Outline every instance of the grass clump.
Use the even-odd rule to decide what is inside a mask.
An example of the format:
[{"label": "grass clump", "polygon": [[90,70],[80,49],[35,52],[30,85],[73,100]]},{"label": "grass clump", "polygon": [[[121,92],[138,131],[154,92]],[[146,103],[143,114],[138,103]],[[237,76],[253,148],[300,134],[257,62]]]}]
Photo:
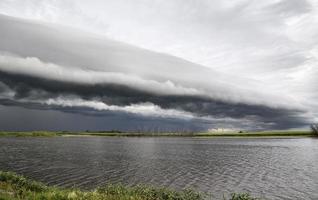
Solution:
[{"label": "grass clump", "polygon": [[[89,191],[85,191],[75,188],[69,189],[47,186],[42,183],[31,180],[11,172],[4,172],[0,171],[0,200],[203,200],[207,198],[207,196],[199,192],[188,189],[180,191],[164,188],[160,188],[140,185],[129,187],[121,185],[109,185]],[[229,200],[256,200],[256,198],[252,198],[249,194],[231,194]]]},{"label": "grass clump", "polygon": [[157,188],[149,186],[138,185],[133,187],[128,187],[121,185],[106,185],[108,186],[97,188],[97,193],[115,197],[127,197],[127,199],[132,198],[132,199],[153,200],[203,200],[204,195],[195,191],[187,189],[188,190],[178,191],[172,190],[165,188]]},{"label": "grass clump", "polygon": [[20,176],[12,172],[0,172],[0,183],[3,183],[0,185],[7,185],[11,187],[11,189],[21,190],[20,189],[28,190],[36,192],[41,192],[46,190],[48,188],[43,184],[35,181],[29,180],[22,176]]},{"label": "grass clump", "polygon": [[239,194],[235,193],[232,193],[230,199],[228,200],[260,200],[260,199],[252,197],[250,194],[246,193]]},{"label": "grass clump", "polygon": [[0,172],[0,200],[21,200],[19,199],[28,200],[203,200],[205,195],[191,190],[176,191],[165,188],[158,188],[147,186],[137,185],[139,186],[128,187],[121,185],[109,185],[90,191],[84,191],[77,189],[67,189],[45,186],[44,184],[30,180],[11,172]]}]

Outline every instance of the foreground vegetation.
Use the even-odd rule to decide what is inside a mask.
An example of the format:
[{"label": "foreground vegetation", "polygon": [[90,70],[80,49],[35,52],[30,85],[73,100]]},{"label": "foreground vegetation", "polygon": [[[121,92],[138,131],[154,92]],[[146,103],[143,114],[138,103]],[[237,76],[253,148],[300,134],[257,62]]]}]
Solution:
[{"label": "foreground vegetation", "polygon": [[44,131],[13,132],[5,131],[0,131],[0,137],[2,136],[9,137],[7,136],[24,137],[43,137],[66,136],[103,136],[114,137],[112,136],[119,137],[291,137],[304,136],[313,137],[318,136],[315,132],[309,131],[270,131],[248,132],[214,132],[192,133],[187,132],[173,133],[162,133],[142,132],[138,133],[130,132],[119,132],[114,131],[96,132],[88,132],[90,131],[82,132],[76,132],[60,131],[62,132]]},{"label": "foreground vegetation", "polygon": [[[190,190],[177,191],[164,188],[156,188],[148,186],[141,186],[127,187],[120,185],[109,185],[90,191],[84,191],[76,188],[68,189],[47,186],[39,182],[33,181],[11,172],[0,172],[0,200],[72,200],[202,200],[208,197],[201,193]],[[247,194],[231,194],[229,198],[231,200],[256,200],[256,199]]]}]

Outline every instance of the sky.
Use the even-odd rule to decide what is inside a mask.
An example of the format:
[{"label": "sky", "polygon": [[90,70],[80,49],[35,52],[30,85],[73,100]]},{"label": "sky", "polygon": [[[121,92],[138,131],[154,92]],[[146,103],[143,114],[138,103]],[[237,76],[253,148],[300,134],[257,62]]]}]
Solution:
[{"label": "sky", "polygon": [[218,128],[240,130],[275,130],[308,128],[311,123],[318,121],[318,91],[315,86],[318,82],[318,2],[314,0],[271,0],[262,2],[254,0],[172,0],[168,1],[158,0],[92,0],[88,1],[72,0],[0,0],[0,130],[109,130],[114,129],[126,131],[204,131]]}]

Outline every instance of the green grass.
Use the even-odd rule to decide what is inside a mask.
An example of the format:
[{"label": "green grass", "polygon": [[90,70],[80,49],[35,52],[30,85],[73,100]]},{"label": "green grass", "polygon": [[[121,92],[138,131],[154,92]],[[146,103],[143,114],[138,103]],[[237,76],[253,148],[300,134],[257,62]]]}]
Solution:
[{"label": "green grass", "polygon": [[[204,200],[208,196],[190,189],[179,191],[163,188],[157,188],[149,186],[137,186],[129,187],[121,185],[109,185],[89,191],[85,191],[75,188],[69,189],[47,186],[39,182],[33,181],[11,172],[0,172],[0,200]],[[228,200],[256,200],[256,199],[247,194],[231,194]]]},{"label": "green grass", "polygon": [[310,131],[270,131],[248,132],[213,132],[191,133],[149,133],[137,133],[129,132],[131,133],[119,132],[113,132],[115,131],[107,132],[67,132],[63,131],[59,132],[47,131],[30,131],[16,132],[0,131],[0,136],[7,137],[13,136],[14,137],[43,137],[66,136],[94,136],[117,137],[296,137],[298,136],[305,137],[303,136],[310,137],[318,136]]}]

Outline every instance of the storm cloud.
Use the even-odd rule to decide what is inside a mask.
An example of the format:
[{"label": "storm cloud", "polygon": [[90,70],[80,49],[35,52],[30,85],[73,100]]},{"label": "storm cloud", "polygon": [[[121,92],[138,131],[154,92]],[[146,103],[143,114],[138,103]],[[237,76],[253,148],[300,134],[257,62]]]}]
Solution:
[{"label": "storm cloud", "polygon": [[[50,124],[46,128],[55,130],[112,129],[131,130],[160,128],[161,131],[174,130],[205,130],[215,128],[225,128],[255,130],[300,128],[305,127],[317,119],[317,106],[314,99],[317,95],[313,86],[317,72],[312,66],[317,63],[315,58],[308,58],[304,51],[286,52],[286,55],[277,54],[277,72],[270,76],[267,70],[274,66],[266,62],[268,67],[264,68],[261,63],[255,63],[255,69],[245,66],[249,71],[233,73],[239,66],[234,61],[233,72],[219,66],[205,67],[212,64],[199,61],[191,56],[182,55],[177,52],[167,51],[159,45],[156,53],[154,47],[139,43],[142,48],[134,46],[136,41],[127,43],[125,39],[102,35],[81,30],[42,21],[27,20],[8,16],[0,15],[0,99],[2,118],[7,114],[13,122],[17,115],[8,112],[21,112],[26,119],[28,110],[32,113],[36,113],[56,125],[54,129]],[[301,15],[311,12],[311,3],[303,4],[295,11],[292,4],[288,8],[283,1],[269,9],[274,16],[284,12],[289,16]],[[251,38],[240,42],[260,47],[264,45]],[[68,125],[52,120],[54,115],[58,118],[64,116]],[[20,125],[21,129],[38,129],[34,126]],[[3,129],[14,129],[14,125],[2,124]],[[76,127],[78,123],[87,120],[86,126]],[[246,4],[241,8],[247,11],[252,4]],[[282,83],[277,80],[285,72],[288,76],[281,79]],[[254,58],[266,59],[267,55],[260,56],[256,54]],[[221,19],[210,18],[212,25]],[[3,1],[5,5],[10,6],[9,2]],[[316,50],[310,47],[313,55]],[[182,30],[182,23],[177,26]],[[244,23],[238,20],[235,24]],[[244,30],[237,35],[244,34]],[[260,72],[264,77],[260,78]]]}]

